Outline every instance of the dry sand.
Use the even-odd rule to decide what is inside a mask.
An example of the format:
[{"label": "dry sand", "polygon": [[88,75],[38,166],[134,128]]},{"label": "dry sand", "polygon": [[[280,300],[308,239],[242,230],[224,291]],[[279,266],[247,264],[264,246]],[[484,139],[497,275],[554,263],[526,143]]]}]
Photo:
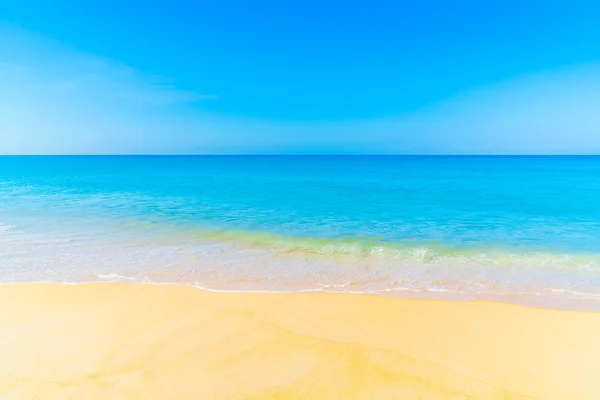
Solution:
[{"label": "dry sand", "polygon": [[0,285],[0,399],[100,399],[104,400],[137,399],[175,400],[196,399],[600,399],[600,313],[540,309],[501,303],[400,299],[366,295],[319,293],[276,294],[211,292],[185,286],[98,283],[81,285],[38,284]]}]

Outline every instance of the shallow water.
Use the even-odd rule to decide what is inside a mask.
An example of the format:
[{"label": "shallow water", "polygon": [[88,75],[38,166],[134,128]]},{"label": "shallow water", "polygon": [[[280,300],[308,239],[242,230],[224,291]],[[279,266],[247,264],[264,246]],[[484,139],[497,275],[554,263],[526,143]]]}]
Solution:
[{"label": "shallow water", "polygon": [[455,294],[467,297],[488,298],[504,294],[545,295],[559,298],[600,299],[600,157],[505,157],[269,156],[211,157],[0,157],[0,282],[48,281],[73,282],[108,280],[143,282],[178,282],[225,290],[337,290],[353,292]]}]

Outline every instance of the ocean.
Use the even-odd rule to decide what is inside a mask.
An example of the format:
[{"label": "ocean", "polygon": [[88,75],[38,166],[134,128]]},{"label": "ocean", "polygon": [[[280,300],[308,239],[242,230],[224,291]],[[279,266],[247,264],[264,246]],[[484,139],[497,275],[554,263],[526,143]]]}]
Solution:
[{"label": "ocean", "polygon": [[217,290],[304,291],[317,290],[444,297],[489,298],[500,295],[547,296],[560,299],[600,299],[600,157],[406,156],[55,156],[33,157],[0,157],[0,282],[69,282],[113,281],[187,284]]}]

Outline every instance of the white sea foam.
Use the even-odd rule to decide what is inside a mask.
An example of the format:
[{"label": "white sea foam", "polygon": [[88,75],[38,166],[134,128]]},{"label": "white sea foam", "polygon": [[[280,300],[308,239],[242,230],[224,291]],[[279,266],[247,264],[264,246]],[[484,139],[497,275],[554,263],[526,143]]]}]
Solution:
[{"label": "white sea foam", "polygon": [[16,226],[14,225],[0,223],[0,234],[7,232],[16,228]]},{"label": "white sea foam", "polygon": [[122,226],[98,229],[93,225],[81,227],[78,231],[62,227],[51,227],[45,232],[0,223],[0,282],[52,282],[71,283],[94,282],[119,282],[185,284],[213,290],[236,291],[327,291],[397,295],[414,294],[437,297],[491,298],[510,294],[572,299],[600,299],[600,269],[597,256],[564,254],[487,252],[483,251],[441,251],[421,246],[407,247],[399,249],[379,244],[345,243],[261,237],[262,242],[238,241],[225,237],[204,237],[196,235],[157,235],[146,229],[123,230]]},{"label": "white sea foam", "polygon": [[109,274],[98,274],[96,275],[99,279],[112,281],[113,280],[121,281],[122,280],[135,281],[135,278],[128,277],[121,275],[113,273]]}]

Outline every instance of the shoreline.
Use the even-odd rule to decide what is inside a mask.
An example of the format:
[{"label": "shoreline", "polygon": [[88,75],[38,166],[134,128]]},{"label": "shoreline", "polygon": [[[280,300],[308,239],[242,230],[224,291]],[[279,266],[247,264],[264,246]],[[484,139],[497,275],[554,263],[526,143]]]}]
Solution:
[{"label": "shoreline", "polygon": [[[463,262],[457,262],[460,253],[450,254],[449,264],[442,260],[384,257],[374,253],[367,257],[354,257],[350,254],[298,252],[240,242],[224,237],[211,239],[193,235],[185,229],[156,230],[149,226],[140,226],[130,231],[127,225],[101,229],[89,238],[68,226],[58,229],[60,239],[56,243],[49,231],[39,230],[37,218],[34,225],[18,224],[3,237],[5,245],[0,252],[8,257],[8,263],[0,275],[0,282],[14,282],[17,276],[32,282],[112,282],[167,283],[199,286],[207,290],[284,292],[317,291],[368,293],[404,298],[484,299],[543,307],[600,311],[600,276],[597,262],[593,262],[600,254],[527,251],[503,254],[489,251],[478,255],[471,249],[471,255]],[[38,233],[39,243],[31,245],[29,235]],[[283,237],[287,241],[310,241],[315,239]],[[240,233],[224,229],[223,235]],[[585,260],[590,264],[580,265]],[[44,265],[41,270],[35,266]]]},{"label": "shoreline", "polygon": [[151,282],[127,280],[123,281],[115,280],[99,280],[95,281],[67,282],[49,281],[0,282],[0,288],[5,285],[84,285],[107,284],[158,285],[191,287],[200,290],[219,293],[280,294],[325,293],[359,295],[368,295],[402,299],[454,301],[463,302],[483,301],[546,309],[572,311],[600,312],[600,298],[582,298],[562,297],[536,293],[469,293],[446,290],[394,290],[369,292],[365,291],[355,291],[320,289],[286,290],[242,289],[233,289],[213,288],[199,285],[195,283],[175,282]]},{"label": "shoreline", "polygon": [[85,283],[81,284],[32,283],[24,284],[0,284],[0,301],[6,308],[0,315],[0,396],[4,399],[54,399],[102,398],[121,399],[322,398],[533,399],[595,399],[597,395],[597,361],[600,357],[600,313],[546,309],[483,300],[465,301],[396,298],[378,295],[324,292],[274,293],[210,291],[178,284]]}]

